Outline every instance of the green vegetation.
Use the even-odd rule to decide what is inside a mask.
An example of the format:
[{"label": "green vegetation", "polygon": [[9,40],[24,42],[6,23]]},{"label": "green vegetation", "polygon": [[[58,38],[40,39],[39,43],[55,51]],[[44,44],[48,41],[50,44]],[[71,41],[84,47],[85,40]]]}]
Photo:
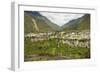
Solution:
[{"label": "green vegetation", "polygon": [[[27,33],[33,32],[37,32],[35,26],[34,28],[34,23],[32,21],[33,18],[37,21],[38,27],[41,32],[49,31],[53,31],[53,29],[43,21],[40,19],[34,16],[35,17],[25,15],[24,17],[25,23],[24,21],[25,25],[24,28],[25,28],[24,32]],[[41,18],[41,17],[40,16],[40,18]],[[45,29],[44,30],[44,28],[45,28]]]},{"label": "green vegetation", "polygon": [[50,21],[45,17],[41,16],[32,16],[24,14],[24,30],[25,28],[24,32],[27,33],[28,33],[32,32],[37,33],[36,28],[34,26],[34,22],[33,24],[32,19],[35,19],[36,22],[40,32],[50,32],[54,31],[61,30],[59,26],[55,24]]},{"label": "green vegetation", "polygon": [[25,61],[36,61],[40,60],[38,61],[43,60],[54,60],[69,59],[79,59],[90,58],[90,49],[89,48],[75,47],[70,46],[65,44],[59,43],[59,47],[58,48],[58,44],[56,40],[57,39],[52,39],[48,40],[40,41],[31,42],[30,39],[31,38],[25,38],[24,43],[24,57]]},{"label": "green vegetation", "polygon": [[90,14],[86,14],[85,17],[84,15],[82,19],[81,17],[81,20],[79,24],[77,29],[82,30],[90,29]]},{"label": "green vegetation", "polygon": [[[58,25],[52,22],[47,18],[46,17],[41,15],[39,12],[35,11],[35,12],[25,11],[24,14],[24,35],[25,37],[24,38],[24,61],[39,61],[44,60],[42,61],[47,60],[54,60],[71,59],[83,59],[90,58],[90,48],[77,47],[66,44],[63,43],[58,40],[59,39],[56,39],[60,37],[60,38],[68,39],[67,37],[71,36],[71,35],[73,32],[76,33],[81,32],[81,34],[83,34],[88,31],[89,33],[90,31],[90,14],[86,14],[83,16],[77,19],[72,20],[62,26],[58,26]],[[55,35],[48,35],[50,36],[43,35],[39,35],[39,33],[54,33],[55,31]],[[36,37],[36,40],[40,38],[38,37],[42,38],[44,37],[44,40],[40,40],[36,41],[32,41],[32,39],[34,40]],[[47,39],[45,41],[45,38],[47,38],[51,36],[56,37],[56,34],[57,36],[58,34],[57,38],[53,38]],[[65,34],[61,35],[63,36],[61,38],[60,36],[59,33],[61,32],[65,32]],[[25,36],[27,35],[28,34],[31,33],[29,36]],[[69,32],[70,34],[69,36],[68,34]],[[36,33],[34,34],[33,35],[32,33]],[[76,37],[78,37],[77,35],[79,34],[77,34]],[[64,37],[63,35],[64,35],[66,36]],[[36,29],[38,28],[39,30]],[[88,33],[87,35],[89,35]],[[90,42],[89,40],[88,42]],[[32,21],[33,20],[35,21]]]},{"label": "green vegetation", "polygon": [[62,26],[63,30],[67,31],[68,30],[87,30],[88,29],[89,31],[90,27],[90,14],[86,14],[82,17],[74,20],[72,20],[68,23]]}]

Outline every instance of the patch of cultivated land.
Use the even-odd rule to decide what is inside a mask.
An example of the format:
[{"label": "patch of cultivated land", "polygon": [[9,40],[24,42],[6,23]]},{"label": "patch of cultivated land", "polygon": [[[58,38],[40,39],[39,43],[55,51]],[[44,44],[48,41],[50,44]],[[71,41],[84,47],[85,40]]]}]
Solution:
[{"label": "patch of cultivated land", "polygon": [[57,32],[41,33],[30,33],[26,35],[25,34],[24,45],[24,61],[40,61],[44,60],[42,61],[49,60],[55,60],[70,59],[83,59],[90,58],[90,38],[89,34],[90,35],[89,31],[84,31],[80,32]]}]

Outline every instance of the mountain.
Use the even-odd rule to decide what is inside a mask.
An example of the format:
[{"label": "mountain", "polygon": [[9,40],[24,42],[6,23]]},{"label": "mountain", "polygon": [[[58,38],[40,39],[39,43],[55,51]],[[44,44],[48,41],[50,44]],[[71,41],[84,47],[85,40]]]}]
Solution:
[{"label": "mountain", "polygon": [[90,14],[85,14],[85,15],[77,19],[72,20],[62,26],[63,30],[66,30],[64,31],[69,30],[89,30],[90,28]]},{"label": "mountain", "polygon": [[57,25],[53,23],[45,17],[40,14],[39,12],[35,11],[25,11],[24,14],[24,31],[25,33],[36,32],[46,32],[59,31],[61,28]]},{"label": "mountain", "polygon": [[75,30],[89,30],[90,28],[90,14],[83,14],[85,15],[77,19],[72,20],[62,26],[60,26],[52,22],[47,18],[46,17],[41,15],[39,12],[35,11],[25,11],[24,14],[24,32],[26,33],[35,32],[33,33],[42,32],[51,32],[60,31]]}]

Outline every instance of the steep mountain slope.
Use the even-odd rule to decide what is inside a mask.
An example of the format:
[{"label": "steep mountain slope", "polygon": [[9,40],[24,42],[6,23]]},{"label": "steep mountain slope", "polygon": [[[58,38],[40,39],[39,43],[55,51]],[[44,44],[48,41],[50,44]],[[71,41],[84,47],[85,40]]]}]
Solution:
[{"label": "steep mountain slope", "polygon": [[59,25],[55,24],[45,17],[43,17],[43,19],[45,22],[46,23],[54,30],[57,31],[61,31],[62,29]]},{"label": "steep mountain slope", "polygon": [[90,29],[90,14],[86,14],[86,15],[82,17],[81,21],[78,26],[78,29]]},{"label": "steep mountain slope", "polygon": [[82,17],[74,20],[69,21],[69,22],[62,26],[63,30],[89,30],[90,28],[90,14],[86,14]]},{"label": "steep mountain slope", "polygon": [[[24,14],[24,31],[25,33],[36,32],[47,32],[56,31],[60,30],[60,27],[57,25],[48,20],[48,19],[40,14],[38,13],[40,12],[34,11],[35,12],[29,11],[25,11]],[[37,29],[38,29],[38,30],[37,31]]]}]

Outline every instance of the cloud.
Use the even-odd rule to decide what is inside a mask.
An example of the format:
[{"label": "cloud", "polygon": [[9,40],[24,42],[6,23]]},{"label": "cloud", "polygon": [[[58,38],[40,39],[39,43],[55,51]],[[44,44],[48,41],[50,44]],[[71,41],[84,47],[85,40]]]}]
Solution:
[{"label": "cloud", "polygon": [[52,22],[60,26],[64,25],[64,24],[69,22],[71,20],[79,18],[83,16],[85,14],[79,14],[65,13],[61,13],[47,12],[40,12],[40,14],[46,17]]}]

